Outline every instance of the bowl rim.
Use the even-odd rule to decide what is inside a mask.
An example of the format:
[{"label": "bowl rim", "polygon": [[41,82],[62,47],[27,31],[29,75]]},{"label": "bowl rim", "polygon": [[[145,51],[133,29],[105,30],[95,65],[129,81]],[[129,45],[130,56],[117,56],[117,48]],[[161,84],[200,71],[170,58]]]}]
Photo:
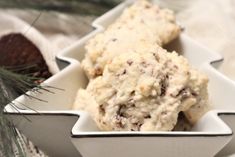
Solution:
[{"label": "bowl rim", "polygon": [[220,137],[229,137],[234,135],[234,134],[230,127],[222,120],[221,120],[220,116],[235,116],[235,110],[234,112],[222,111],[211,110],[206,114],[210,116],[224,128],[220,131],[208,131],[210,132],[204,131],[140,131],[87,131],[82,131],[78,130],[80,123],[80,121],[89,117],[89,114],[83,111],[75,111],[71,110],[67,111],[43,111],[37,112],[28,110],[23,113],[11,112],[5,112],[5,114],[10,116],[13,115],[19,115],[30,116],[43,116],[56,116],[77,117],[78,120],[75,123],[72,128],[70,132],[71,138],[97,138],[128,137]]},{"label": "bowl rim", "polygon": [[[74,127],[72,128],[71,135],[72,138],[99,138],[126,137],[209,137],[228,136],[233,136],[233,130],[229,127],[227,125],[220,117],[222,115],[231,116],[229,115],[235,116],[235,112],[220,111],[212,110],[207,113],[207,115],[211,117],[215,121],[223,128],[220,132],[216,131],[140,131],[91,131],[81,131],[76,128],[79,128],[79,123],[75,123]],[[84,113],[79,113],[82,114]],[[83,116],[84,117],[87,115]]]}]

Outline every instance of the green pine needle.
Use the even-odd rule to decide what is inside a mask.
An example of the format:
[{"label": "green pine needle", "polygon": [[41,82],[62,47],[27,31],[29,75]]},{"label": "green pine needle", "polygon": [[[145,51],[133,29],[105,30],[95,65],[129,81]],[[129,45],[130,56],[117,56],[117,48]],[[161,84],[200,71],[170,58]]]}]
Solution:
[{"label": "green pine needle", "polygon": [[18,110],[17,106],[11,102],[15,99],[15,98],[23,94],[24,94],[29,97],[42,101],[45,101],[26,94],[27,91],[37,92],[41,92],[38,90],[43,90],[48,92],[52,92],[48,89],[50,88],[54,88],[54,87],[38,85],[37,81],[41,79],[33,77],[26,75],[24,75],[13,72],[14,71],[27,69],[31,67],[31,66],[27,67],[8,68],[11,70],[5,69],[7,68],[0,67],[0,156],[11,157],[17,156],[22,157],[26,157],[26,155],[25,151],[22,146],[23,143],[18,139],[22,139],[20,134],[16,129],[12,122],[8,119],[6,114],[4,114],[4,108],[7,104],[11,104],[10,105],[17,110]]}]

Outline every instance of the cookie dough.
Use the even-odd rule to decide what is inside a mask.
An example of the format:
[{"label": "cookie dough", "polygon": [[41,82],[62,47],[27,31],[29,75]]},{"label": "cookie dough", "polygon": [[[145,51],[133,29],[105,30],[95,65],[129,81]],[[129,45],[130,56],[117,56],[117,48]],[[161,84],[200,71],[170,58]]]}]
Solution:
[{"label": "cookie dough", "polygon": [[82,62],[82,66],[89,79],[94,78],[103,74],[103,70],[106,64],[112,60],[116,56],[122,53],[126,53],[140,51],[144,49],[150,45],[156,44],[160,46],[166,44],[171,41],[179,35],[180,31],[180,27],[176,24],[175,19],[173,12],[167,9],[161,9],[156,5],[154,5],[149,2],[145,0],[138,0],[133,5],[126,9],[120,17],[102,33],[97,34],[95,37],[89,40],[86,46],[86,53],[85,58]]},{"label": "cookie dough", "polygon": [[192,124],[196,123],[198,119],[204,115],[205,113],[211,109],[211,107],[209,103],[208,92],[207,88],[208,84],[208,77],[199,72],[198,70],[191,68],[190,73],[191,74],[190,81],[189,85],[188,85],[191,90],[195,92],[193,92],[194,95],[197,99],[197,103],[193,105],[190,109],[184,112],[184,113],[188,120]]},{"label": "cookie dough", "polygon": [[207,101],[207,77],[190,67],[187,60],[183,57],[174,52],[170,53],[159,47],[153,45],[152,49],[144,50],[140,53],[132,52],[126,53],[122,53],[106,64],[103,75],[91,80],[86,89],[80,89],[79,91],[73,108],[88,111],[92,116],[101,130],[112,131],[168,131],[173,130],[177,122],[179,112],[184,112],[186,117],[193,121],[197,120],[198,116],[194,117],[195,114],[199,116],[201,112],[200,108],[203,108]]}]

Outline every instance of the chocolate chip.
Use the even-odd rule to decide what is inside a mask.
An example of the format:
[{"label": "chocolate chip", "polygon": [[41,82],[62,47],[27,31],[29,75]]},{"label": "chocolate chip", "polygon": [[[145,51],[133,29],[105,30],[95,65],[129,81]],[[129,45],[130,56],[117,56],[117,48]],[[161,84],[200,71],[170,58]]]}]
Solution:
[{"label": "chocolate chip", "polygon": [[105,113],[105,109],[104,104],[100,104],[102,105],[99,105],[99,111],[103,116]]},{"label": "chocolate chip", "polygon": [[119,122],[116,122],[116,126],[119,128],[124,128],[124,126],[121,121],[117,121]]},{"label": "chocolate chip", "polygon": [[139,122],[134,123],[132,124],[136,126],[136,130],[139,131],[140,131],[140,129],[143,124]]},{"label": "chocolate chip", "polygon": [[145,6],[146,9],[149,9],[150,7],[149,3],[148,5],[147,3]]},{"label": "chocolate chip", "polygon": [[183,95],[181,94],[185,92],[185,88],[181,89],[175,96],[177,97],[181,95]]},{"label": "chocolate chip", "polygon": [[95,69],[95,76],[96,76],[102,75],[102,71],[103,72],[101,68],[102,67],[96,66]]},{"label": "chocolate chip", "polygon": [[121,115],[116,115],[115,117],[116,121],[115,122],[116,126],[120,128],[124,128],[125,125],[124,125],[122,121],[122,117],[119,116]]},{"label": "chocolate chip", "polygon": [[135,107],[137,106],[133,103],[131,103],[130,107],[134,108]]},{"label": "chocolate chip", "polygon": [[151,117],[151,115],[149,114],[143,117],[146,119],[150,119]]},{"label": "chocolate chip", "polygon": [[131,66],[133,62],[132,60],[128,60],[127,63],[130,67]]},{"label": "chocolate chip", "polygon": [[177,69],[178,69],[178,66],[174,65],[174,68]]},{"label": "chocolate chip", "polygon": [[127,108],[126,109],[126,105],[122,104],[119,106],[119,108],[116,113],[118,116],[125,117],[125,112]]},{"label": "chocolate chip", "polygon": [[197,95],[198,97],[198,94],[194,92],[191,93],[191,94],[196,97]]},{"label": "chocolate chip", "polygon": [[113,42],[118,41],[116,40],[118,39],[115,38],[111,39]]},{"label": "chocolate chip", "polygon": [[122,73],[122,75],[125,75],[127,72],[125,68]]},{"label": "chocolate chip", "polygon": [[133,95],[135,94],[135,90],[133,90],[133,92],[132,90],[130,94]]},{"label": "chocolate chip", "polygon": [[182,101],[187,98],[191,96],[191,93],[189,88],[184,88],[180,90],[176,96],[176,97],[181,96],[181,101]]},{"label": "chocolate chip", "polygon": [[167,83],[168,77],[168,75],[166,75],[160,82],[161,88],[161,92],[160,96],[165,96],[166,92],[166,89],[168,85]]}]

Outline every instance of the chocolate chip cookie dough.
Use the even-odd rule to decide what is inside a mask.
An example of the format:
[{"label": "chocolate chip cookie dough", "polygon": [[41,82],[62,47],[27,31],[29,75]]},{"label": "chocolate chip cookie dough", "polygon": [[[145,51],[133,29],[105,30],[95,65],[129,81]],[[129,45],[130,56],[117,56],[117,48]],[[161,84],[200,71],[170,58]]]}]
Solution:
[{"label": "chocolate chip cookie dough", "polygon": [[124,11],[121,16],[102,33],[98,34],[87,43],[86,48],[86,53],[85,58],[82,62],[82,66],[88,77],[89,78],[94,78],[103,74],[103,70],[106,64],[116,56],[122,53],[135,52],[136,50],[140,51],[149,45],[156,44],[161,46],[168,43],[174,39],[179,35],[180,31],[180,27],[176,24],[175,17],[172,11],[165,9],[161,9],[156,5],[154,5],[149,2],[144,0],[137,1],[131,6]]},{"label": "chocolate chip cookie dough", "polygon": [[[176,126],[179,112],[184,112],[189,121],[193,122],[197,120],[205,110],[200,109],[207,105],[207,81],[208,83],[207,77],[190,67],[187,60],[183,57],[174,52],[170,53],[160,47],[153,45],[151,49],[146,50],[142,50],[142,53],[131,52],[127,53],[122,53],[109,62],[105,66],[103,75],[91,80],[86,89],[79,89],[76,101],[74,105],[74,109],[81,109],[89,112],[92,116],[101,130],[112,131],[112,130],[121,131],[170,131]],[[195,114],[200,116],[194,116]]]},{"label": "chocolate chip cookie dough", "polygon": [[[177,54],[176,52],[168,52],[160,46],[166,44],[178,36],[180,32],[180,27],[175,23],[175,18],[172,12],[166,9],[162,9],[144,0],[140,0],[135,2],[132,6],[125,10],[119,18],[102,33],[100,33],[91,39],[86,46],[86,55],[81,65],[90,80],[86,89],[79,89],[73,108],[88,111],[93,118],[101,130],[110,131],[159,131],[186,130],[193,124],[209,109],[207,88],[208,78],[203,74],[190,66],[186,58]],[[184,125],[186,121],[188,125]]]}]

